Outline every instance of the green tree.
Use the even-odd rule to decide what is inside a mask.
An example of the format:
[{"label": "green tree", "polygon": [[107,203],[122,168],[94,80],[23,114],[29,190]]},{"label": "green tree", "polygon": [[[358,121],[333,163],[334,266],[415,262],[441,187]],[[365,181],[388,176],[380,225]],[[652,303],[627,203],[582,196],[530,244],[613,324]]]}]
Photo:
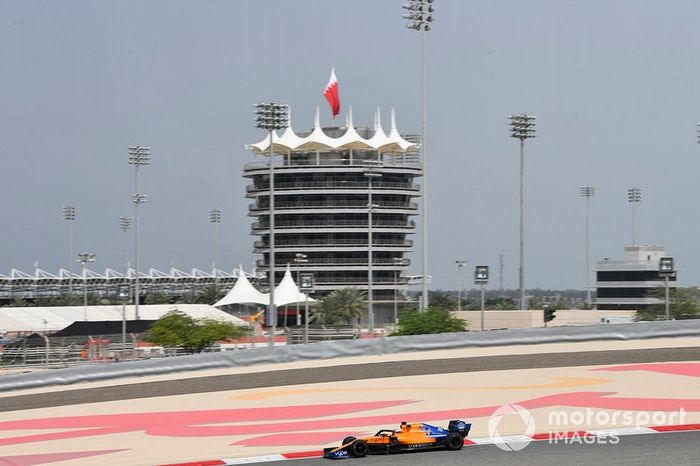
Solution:
[{"label": "green tree", "polygon": [[505,297],[501,297],[496,299],[487,300],[484,306],[491,309],[502,310],[516,310],[517,306],[516,301],[510,298]]},{"label": "green tree", "polygon": [[25,300],[26,299],[21,298],[15,298],[9,303],[8,307],[27,307],[31,305]]},{"label": "green tree", "polygon": [[150,329],[147,341],[169,348],[181,346],[190,353],[199,352],[215,342],[229,338],[235,339],[247,335],[250,331],[250,327],[239,326],[234,323],[207,319],[196,320],[176,309],[169,312],[153,324]]},{"label": "green tree", "polygon": [[[700,318],[700,307],[696,294],[693,289],[683,288],[673,288],[669,290],[669,311],[671,319],[679,320],[686,319]],[[661,302],[636,312],[636,318],[643,321],[660,320],[665,319],[665,287],[658,287],[647,293],[647,296],[659,299]]]},{"label": "green tree", "polygon": [[215,285],[211,285],[204,288],[196,294],[194,302],[200,304],[214,304],[226,294]]},{"label": "green tree", "polygon": [[37,306],[47,307],[56,306],[75,306],[82,305],[83,301],[82,294],[74,294],[64,293],[59,296],[53,297],[42,297],[36,299],[34,305]]},{"label": "green tree", "polygon": [[365,293],[356,288],[341,288],[333,291],[318,302],[313,306],[311,320],[322,325],[353,324],[359,321],[367,307]]},{"label": "green tree", "polygon": [[466,331],[467,323],[461,319],[453,317],[450,311],[444,308],[430,305],[428,309],[422,312],[416,309],[409,310],[401,315],[399,322],[399,329],[391,335],[408,335],[429,334]]},{"label": "green tree", "polygon": [[434,305],[436,307],[441,307],[450,311],[458,309],[458,303],[456,297],[451,294],[451,292],[439,291],[430,292],[430,305]]},{"label": "green tree", "polygon": [[160,291],[150,291],[145,295],[144,303],[148,305],[163,304],[172,304],[172,298],[164,292]]}]

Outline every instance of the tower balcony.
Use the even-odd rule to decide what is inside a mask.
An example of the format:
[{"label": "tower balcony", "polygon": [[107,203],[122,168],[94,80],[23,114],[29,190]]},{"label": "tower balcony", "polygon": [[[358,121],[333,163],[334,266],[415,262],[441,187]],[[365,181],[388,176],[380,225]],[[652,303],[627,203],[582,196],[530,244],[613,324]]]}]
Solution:
[{"label": "tower balcony", "polygon": [[[345,239],[341,238],[309,240],[276,240],[275,245],[275,251],[291,250],[297,252],[302,249],[310,251],[362,251],[368,248],[367,240]],[[411,250],[414,241],[402,239],[388,239],[384,240],[375,238],[373,241],[373,247],[376,251],[395,250]],[[269,252],[269,245],[267,241],[258,240],[254,242],[255,253],[260,253]]]},{"label": "tower balcony", "polygon": [[[314,232],[323,233],[329,232],[355,230],[363,232],[368,229],[368,220],[366,217],[362,219],[342,220],[288,220],[280,221],[276,219],[275,224],[276,234],[282,233],[282,230],[304,230],[313,229]],[[403,221],[384,220],[380,219],[373,219],[372,225],[373,229],[410,230],[415,229],[415,222],[411,220]],[[252,224],[252,231],[257,235],[269,232],[269,222],[265,221],[257,221]]]},{"label": "tower balcony", "polygon": [[[346,212],[351,213],[361,211],[367,212],[367,201],[336,200],[331,198],[323,201],[275,201],[275,211],[296,211],[288,213],[302,213],[326,210],[342,213]],[[381,202],[375,209],[375,213],[380,213],[384,212],[391,213],[398,211],[401,213],[407,211],[411,212],[417,211],[418,207],[417,203],[413,202]],[[269,215],[269,207],[265,202],[262,206],[257,203],[249,204],[249,216],[265,215]]]}]

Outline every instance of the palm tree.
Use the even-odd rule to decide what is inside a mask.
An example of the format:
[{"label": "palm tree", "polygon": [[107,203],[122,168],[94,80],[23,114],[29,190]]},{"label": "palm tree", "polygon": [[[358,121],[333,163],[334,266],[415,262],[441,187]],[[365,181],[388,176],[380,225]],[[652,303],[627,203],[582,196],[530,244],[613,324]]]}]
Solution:
[{"label": "palm tree", "polygon": [[152,291],[147,293],[144,300],[145,304],[149,305],[158,304],[172,304],[173,300],[171,297],[162,291]]},{"label": "palm tree", "polygon": [[197,294],[195,298],[195,302],[201,304],[214,304],[223,297],[225,293],[219,290],[217,286],[211,285],[204,288]]},{"label": "palm tree", "polygon": [[365,293],[355,288],[343,288],[335,290],[317,303],[312,311],[312,320],[322,325],[353,324],[358,323],[367,308],[366,298]]}]

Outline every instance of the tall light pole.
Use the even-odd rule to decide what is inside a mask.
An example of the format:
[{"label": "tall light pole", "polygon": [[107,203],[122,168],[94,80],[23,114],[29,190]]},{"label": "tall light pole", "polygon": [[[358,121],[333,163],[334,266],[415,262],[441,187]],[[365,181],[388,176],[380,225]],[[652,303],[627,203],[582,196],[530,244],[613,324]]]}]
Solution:
[{"label": "tall light pole", "polygon": [[378,164],[369,164],[364,170],[364,176],[368,178],[368,202],[367,206],[368,212],[368,299],[368,332],[373,334],[374,330],[373,288],[373,213],[375,208],[380,206],[373,203],[373,179],[383,176],[375,171]]},{"label": "tall light pole", "polygon": [[218,228],[221,221],[221,214],[220,210],[216,209],[210,209],[208,212],[209,223],[213,224],[214,230],[214,252],[212,265],[215,285],[218,289],[216,262],[217,262],[218,250]]},{"label": "tall light pole", "polygon": [[91,253],[84,252],[78,254],[77,262],[82,263],[83,292],[84,302],[84,321],[88,321],[87,312],[87,281],[86,266],[87,264],[95,261],[95,254]]},{"label": "tall light pole", "polygon": [[642,198],[642,193],[641,188],[634,187],[629,189],[628,190],[628,202],[632,204],[632,232],[633,246],[637,244],[636,237],[636,209],[635,207],[637,203],[641,202]]},{"label": "tall light pole", "polygon": [[126,355],[126,303],[129,301],[130,287],[128,284],[118,285],[118,295],[122,303],[122,359],[125,359]]},{"label": "tall light pole", "polygon": [[426,34],[430,29],[430,24],[433,20],[433,0],[410,0],[402,6],[406,11],[402,17],[410,21],[405,25],[408,29],[419,31],[421,35],[421,148],[421,157],[423,181],[422,218],[422,303],[423,309],[427,309],[429,305],[428,273],[428,186],[426,149],[427,145],[427,110],[426,87]]},{"label": "tall light pole", "polygon": [[128,163],[134,166],[134,192],[132,195],[132,201],[134,204],[134,216],[133,220],[134,232],[134,260],[135,270],[134,293],[134,308],[135,320],[140,320],[139,311],[140,288],[139,265],[140,254],[139,251],[139,219],[138,215],[139,209],[139,205],[146,202],[146,194],[140,193],[138,179],[139,167],[143,165],[150,165],[151,159],[150,147],[137,145],[128,147]]},{"label": "tall light pole", "polygon": [[[399,276],[399,270],[400,269],[396,268],[394,275],[394,324],[398,324],[398,288],[399,282],[398,280]],[[394,257],[392,260],[395,267],[399,267],[407,265],[406,259],[402,257]]]},{"label": "tall light pole", "polygon": [[457,270],[458,292],[458,311],[462,311],[462,302],[461,291],[462,289],[460,277],[460,272],[462,268],[466,263],[466,261],[464,260],[456,260],[455,262],[457,266]]},{"label": "tall light pole", "polygon": [[589,246],[590,232],[590,198],[595,196],[595,187],[591,186],[585,186],[580,188],[580,195],[586,199],[586,233],[585,237],[586,273],[586,305],[590,310],[591,304],[590,272],[590,256],[589,252],[590,250]]},{"label": "tall light pole", "polygon": [[[308,255],[301,253],[296,253],[293,261],[297,266],[297,287],[298,291],[300,291],[299,287],[300,281],[301,264],[308,263]],[[297,326],[301,325],[301,314],[299,311],[299,292],[297,297]]]},{"label": "tall light pole", "polygon": [[127,232],[132,227],[133,217],[127,216],[120,216],[119,219],[119,226],[123,233],[123,255],[125,267],[125,274],[128,273],[127,244]]},{"label": "tall light pole", "polygon": [[277,311],[274,297],[275,287],[275,242],[274,181],[274,147],[273,134],[275,130],[286,128],[288,125],[288,105],[270,102],[256,104],[256,127],[267,130],[269,134],[269,246],[269,291],[270,300],[268,313],[271,329],[269,341],[269,346],[274,346],[277,323]]},{"label": "tall light pole", "polygon": [[671,257],[661,257],[659,260],[659,276],[664,278],[665,284],[665,320],[670,320],[670,311],[669,288],[669,278],[675,276],[674,259]]},{"label": "tall light pole", "polygon": [[528,307],[526,298],[524,272],[524,143],[526,139],[535,138],[535,121],[536,117],[525,114],[511,115],[508,118],[511,132],[510,136],[520,140],[520,225],[519,229],[520,245],[519,270],[519,308],[526,311]]},{"label": "tall light pole", "polygon": [[75,206],[63,206],[62,210],[63,214],[63,218],[67,221],[68,229],[68,238],[69,260],[69,294],[72,300],[72,280],[73,276],[72,272],[73,268],[73,227],[76,216],[76,211]]},{"label": "tall light pole", "polygon": [[475,284],[479,285],[481,293],[480,329],[483,333],[485,326],[485,320],[484,316],[485,312],[485,293],[484,286],[488,283],[489,277],[489,266],[475,266]]}]

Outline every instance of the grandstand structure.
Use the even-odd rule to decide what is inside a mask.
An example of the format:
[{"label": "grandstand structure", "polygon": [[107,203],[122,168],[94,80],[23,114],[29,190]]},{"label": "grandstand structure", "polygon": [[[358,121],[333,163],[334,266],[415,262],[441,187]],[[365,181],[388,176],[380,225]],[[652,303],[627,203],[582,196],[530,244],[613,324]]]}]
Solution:
[{"label": "grandstand structure", "polygon": [[[6,305],[17,299],[33,301],[42,298],[55,298],[71,294],[82,297],[86,287],[88,293],[104,298],[118,298],[119,285],[129,285],[132,290],[135,279],[135,270],[130,268],[124,274],[109,268],[102,273],[87,269],[83,272],[74,273],[62,268],[55,275],[39,268],[35,268],[34,273],[27,273],[13,268],[8,275],[0,274],[0,305]],[[222,291],[230,289],[241,274],[256,283],[265,275],[259,272],[245,272],[239,267],[230,272],[218,269],[207,272],[194,268],[189,273],[172,267],[168,273],[152,268],[147,273],[139,272],[141,301],[150,292],[161,292],[173,297],[180,297],[195,293],[209,286],[218,286]]]}]

